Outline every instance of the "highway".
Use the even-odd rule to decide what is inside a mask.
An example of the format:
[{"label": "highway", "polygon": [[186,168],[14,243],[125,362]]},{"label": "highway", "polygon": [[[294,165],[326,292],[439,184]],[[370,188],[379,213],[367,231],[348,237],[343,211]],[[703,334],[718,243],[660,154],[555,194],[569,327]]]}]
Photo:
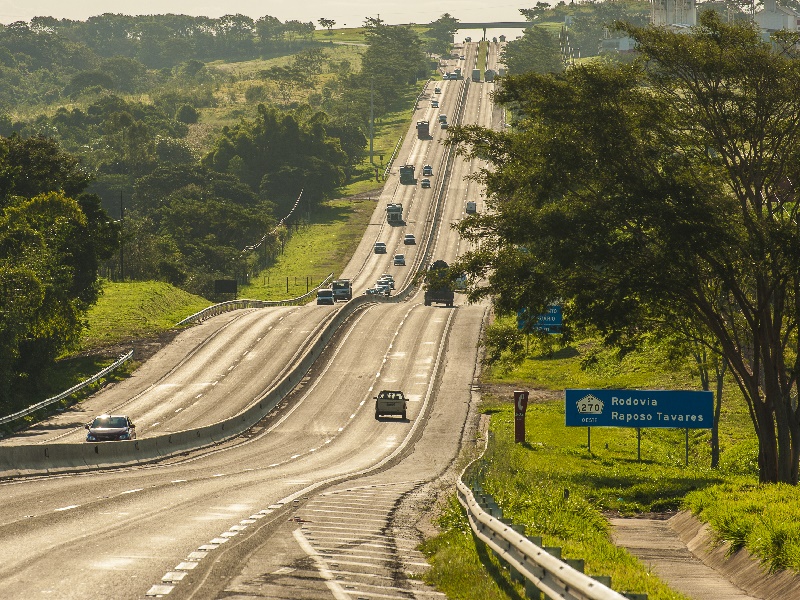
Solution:
[{"label": "highway", "polygon": [[[6,480],[0,483],[0,598],[278,598],[439,597],[437,593],[407,574],[424,570],[424,559],[416,553],[418,516],[435,496],[459,452],[474,441],[478,342],[488,314],[486,306],[466,305],[458,296],[455,309],[423,306],[421,292],[404,302],[369,304],[354,313],[304,380],[271,414],[245,435],[214,447],[144,466]],[[82,424],[99,412],[125,412],[135,420],[139,437],[201,426],[238,414],[277,382],[339,307],[315,306],[245,310],[218,316],[186,331],[123,382],[116,383],[73,410],[3,444],[83,443]],[[482,210],[481,189],[464,178],[480,166],[457,158],[448,163],[444,130],[432,126],[433,139],[417,140],[413,124],[423,118],[434,123],[441,112],[452,116],[464,91],[463,122],[495,126],[501,121],[489,98],[495,84],[441,81],[440,109],[430,107],[434,83],[429,82],[361,245],[342,275],[354,279],[356,295],[365,291],[382,272],[394,274],[398,290],[411,279],[428,237],[433,245],[429,257],[451,261],[466,249],[449,225],[463,218],[465,199],[477,199]],[[401,389],[409,398],[408,419],[374,417],[372,397],[381,389]],[[433,165],[432,188],[398,184],[397,168],[406,163]],[[406,224],[392,227],[384,222],[387,202],[403,202]],[[467,75],[476,61],[477,44],[467,44],[460,65]],[[394,253],[406,253],[408,267],[391,265]],[[386,256],[371,252],[376,239],[387,243]],[[403,234],[415,233],[417,246],[404,246]]]}]

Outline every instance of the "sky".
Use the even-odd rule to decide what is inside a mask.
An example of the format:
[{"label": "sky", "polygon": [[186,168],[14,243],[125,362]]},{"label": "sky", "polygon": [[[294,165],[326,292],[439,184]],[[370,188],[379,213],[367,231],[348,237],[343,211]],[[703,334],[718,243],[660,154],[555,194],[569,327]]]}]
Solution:
[{"label": "sky", "polygon": [[226,14],[243,14],[256,19],[268,14],[282,21],[295,20],[317,22],[319,18],[334,19],[337,27],[362,25],[366,17],[378,16],[388,24],[429,23],[447,12],[462,22],[491,21],[522,21],[519,9],[535,6],[536,0],[506,3],[502,0],[492,4],[484,0],[406,0],[402,2],[381,0],[301,0],[297,2],[277,2],[273,0],[232,0],[223,3],[205,0],[0,0],[0,23],[6,24],[17,21],[29,21],[36,16],[48,16],[83,21],[90,17],[108,13],[132,15],[173,13],[217,18]]}]

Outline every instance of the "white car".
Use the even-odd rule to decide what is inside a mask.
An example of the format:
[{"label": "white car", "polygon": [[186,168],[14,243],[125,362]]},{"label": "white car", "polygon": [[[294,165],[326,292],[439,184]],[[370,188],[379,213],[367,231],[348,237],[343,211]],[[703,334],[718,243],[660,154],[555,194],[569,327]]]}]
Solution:
[{"label": "white car", "polygon": [[394,266],[405,266],[405,258],[403,254],[396,254],[394,257],[393,262]]}]

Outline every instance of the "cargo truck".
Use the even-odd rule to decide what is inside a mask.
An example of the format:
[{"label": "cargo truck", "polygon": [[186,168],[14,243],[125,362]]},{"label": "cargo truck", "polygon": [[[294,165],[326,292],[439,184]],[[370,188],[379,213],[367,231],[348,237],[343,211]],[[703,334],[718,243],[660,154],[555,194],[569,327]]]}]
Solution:
[{"label": "cargo truck", "polygon": [[332,282],[332,288],[334,301],[348,301],[352,299],[352,287],[350,279],[337,279]]},{"label": "cargo truck", "polygon": [[398,225],[403,223],[403,207],[402,203],[388,203],[386,209],[386,213],[387,223],[394,225]]},{"label": "cargo truck", "polygon": [[429,126],[429,121],[422,120],[424,121],[418,121],[416,126],[418,139],[426,139],[430,137]]},{"label": "cargo truck", "polygon": [[453,285],[449,278],[449,266],[444,260],[437,260],[432,263],[425,276],[425,282],[424,303],[426,307],[436,303],[444,304],[448,307],[452,307],[454,302],[454,292]]},{"label": "cargo truck", "polygon": [[408,164],[400,167],[399,171],[401,184],[416,184],[415,173],[415,166]]},{"label": "cargo truck", "polygon": [[473,69],[471,78],[473,82],[480,82],[481,78],[481,76],[480,69]]}]

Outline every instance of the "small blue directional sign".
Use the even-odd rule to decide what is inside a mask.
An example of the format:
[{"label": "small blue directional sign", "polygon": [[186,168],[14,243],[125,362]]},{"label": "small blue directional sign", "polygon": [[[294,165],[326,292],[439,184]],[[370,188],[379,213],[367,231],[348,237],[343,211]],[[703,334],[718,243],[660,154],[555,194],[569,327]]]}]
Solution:
[{"label": "small blue directional sign", "polygon": [[[561,329],[563,324],[562,310],[560,305],[550,305],[546,313],[536,315],[536,322],[529,328],[550,333],[561,333]],[[529,327],[528,323],[530,318],[528,309],[521,309],[517,311],[517,322],[518,330],[523,330]]]},{"label": "small blue directional sign", "polygon": [[713,421],[713,392],[707,391],[644,390],[574,389],[566,389],[565,420],[567,426],[596,427],[598,426],[644,428],[711,429]]}]

